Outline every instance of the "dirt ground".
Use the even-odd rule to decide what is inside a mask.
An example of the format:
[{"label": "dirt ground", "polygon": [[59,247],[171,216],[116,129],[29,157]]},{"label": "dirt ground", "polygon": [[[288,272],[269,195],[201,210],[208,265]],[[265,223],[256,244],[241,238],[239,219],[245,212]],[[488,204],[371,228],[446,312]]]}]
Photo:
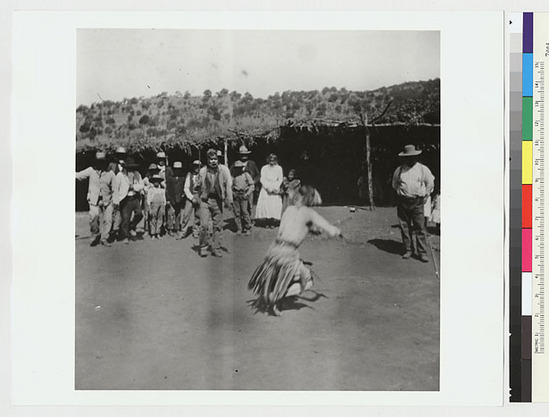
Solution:
[{"label": "dirt ground", "polygon": [[312,267],[320,278],[314,289],[328,297],[287,306],[280,318],[254,313],[247,302],[254,297],[247,289],[248,280],[276,235],[276,230],[256,228],[250,237],[238,236],[228,229],[223,233],[224,258],[200,258],[193,249],[196,242],[191,236],[181,241],[168,236],[157,242],[145,237],[128,245],[116,243],[111,247],[90,247],[88,216],[84,213],[76,214],[76,390],[156,390],[220,389],[229,390],[406,390],[423,391],[439,389],[439,280],[434,270],[439,264],[439,237],[432,234],[429,238],[436,264],[401,259],[400,235],[394,208],[379,208],[373,211],[359,209],[353,213],[346,207],[322,207],[317,210],[331,222],[337,222],[350,242],[314,236],[306,240],[300,250],[302,258],[313,263]]}]

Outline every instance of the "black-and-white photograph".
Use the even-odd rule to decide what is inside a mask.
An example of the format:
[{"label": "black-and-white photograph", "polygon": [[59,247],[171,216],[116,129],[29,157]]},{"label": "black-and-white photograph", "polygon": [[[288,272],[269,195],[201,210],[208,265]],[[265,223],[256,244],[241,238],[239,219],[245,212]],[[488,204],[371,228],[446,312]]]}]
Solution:
[{"label": "black-and-white photograph", "polygon": [[75,289],[75,389],[84,390],[438,391],[440,387],[440,246],[441,224],[440,87],[440,31],[431,31],[78,29],[76,46]]}]

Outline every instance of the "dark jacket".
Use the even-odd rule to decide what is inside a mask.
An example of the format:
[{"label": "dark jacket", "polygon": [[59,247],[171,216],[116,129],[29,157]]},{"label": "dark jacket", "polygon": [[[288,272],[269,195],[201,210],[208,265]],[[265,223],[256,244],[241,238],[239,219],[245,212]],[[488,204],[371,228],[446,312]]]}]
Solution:
[{"label": "dark jacket", "polygon": [[184,199],[184,190],[185,176],[178,176],[180,177],[172,176],[166,176],[166,201],[174,204],[182,202]]}]

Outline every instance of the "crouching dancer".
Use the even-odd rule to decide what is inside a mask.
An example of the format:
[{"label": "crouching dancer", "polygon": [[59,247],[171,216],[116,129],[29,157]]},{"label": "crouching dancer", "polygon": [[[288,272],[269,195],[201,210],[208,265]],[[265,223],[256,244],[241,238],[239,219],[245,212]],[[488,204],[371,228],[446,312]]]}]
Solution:
[{"label": "crouching dancer", "polygon": [[258,310],[264,309],[275,315],[280,315],[280,311],[277,305],[283,298],[299,295],[311,288],[313,283],[313,271],[301,260],[298,250],[311,228],[315,227],[324,231],[330,236],[334,237],[342,235],[340,229],[332,225],[310,207],[321,203],[320,195],[312,186],[302,186],[297,194],[294,205],[287,208],[282,217],[277,237],[269,249],[261,265],[257,267],[248,284],[248,288],[260,297],[253,304]]}]

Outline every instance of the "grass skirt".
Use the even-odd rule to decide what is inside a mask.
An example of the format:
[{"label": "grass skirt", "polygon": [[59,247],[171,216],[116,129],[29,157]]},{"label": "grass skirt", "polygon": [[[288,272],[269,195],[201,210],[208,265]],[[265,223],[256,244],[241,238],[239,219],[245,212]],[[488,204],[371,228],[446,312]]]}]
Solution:
[{"label": "grass skirt", "polygon": [[248,284],[248,288],[254,292],[259,297],[258,301],[268,305],[273,305],[286,296],[288,289],[293,283],[301,281],[303,288],[308,280],[312,279],[312,272],[303,262],[296,247],[282,243],[274,243],[269,249],[261,265],[256,268]]}]

